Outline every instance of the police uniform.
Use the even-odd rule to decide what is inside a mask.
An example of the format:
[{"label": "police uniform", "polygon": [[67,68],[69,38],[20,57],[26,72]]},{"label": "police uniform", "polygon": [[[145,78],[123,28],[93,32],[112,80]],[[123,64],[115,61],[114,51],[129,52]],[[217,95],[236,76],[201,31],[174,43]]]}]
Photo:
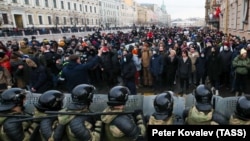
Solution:
[{"label": "police uniform", "polygon": [[1,100],[0,111],[2,115],[13,115],[13,117],[0,117],[0,124],[1,128],[0,133],[0,140],[5,141],[28,141],[30,137],[31,133],[28,129],[29,127],[29,123],[27,122],[11,122],[19,119],[19,117],[15,117],[15,115],[24,115],[23,111],[21,110],[15,110],[18,109],[23,109],[23,101],[25,98],[25,94],[26,94],[24,90],[20,88],[12,88],[5,90],[0,96],[1,96]]},{"label": "police uniform", "polygon": [[228,120],[223,116],[214,110],[212,105],[211,102],[213,95],[210,89],[206,86],[202,84],[198,86],[197,87],[194,92],[195,99],[196,101],[195,105],[190,108],[185,109],[183,113],[183,119],[185,120],[185,124],[190,125],[215,125],[228,124]]},{"label": "police uniform", "polygon": [[[61,115],[57,118],[59,118],[59,123],[60,125],[64,125],[65,127],[66,134],[69,141],[99,141],[101,140],[101,136],[102,122],[95,117],[91,116],[86,116],[66,115]],[[66,109],[60,110],[63,112],[68,112],[85,113],[89,113],[89,106],[92,101],[93,96],[93,92],[95,89],[95,87],[91,85],[85,84],[80,84],[75,87],[72,91],[72,101]]]},{"label": "police uniform", "polygon": [[[143,119],[142,114],[137,112],[134,116],[130,115],[103,115],[102,114],[101,119],[104,124],[104,136],[105,141],[126,141],[139,140],[144,138],[146,129]],[[125,105],[126,102],[130,93],[129,89],[127,87],[121,86],[115,86],[109,91],[108,96],[108,100],[110,100],[106,103],[109,105],[103,112],[123,112],[125,108],[117,108],[120,106]]]},{"label": "police uniform", "polygon": [[[64,131],[64,127],[58,124],[58,119],[56,116],[53,118],[47,118],[36,120],[33,121],[31,125],[35,132],[32,134],[31,139],[32,140],[36,141],[39,140],[39,139],[43,141],[52,140],[56,141],[63,140]],[[40,117],[44,117],[49,116],[43,112],[48,111],[57,111],[62,109],[63,104],[64,94],[59,91],[55,90],[49,90],[45,92],[39,97],[37,104],[34,104],[35,108],[34,115],[33,117],[36,118]],[[37,137],[41,136],[40,137],[40,138]]]},{"label": "police uniform", "polygon": [[250,96],[248,95],[243,95],[245,96],[240,96],[237,101],[236,105],[236,109],[234,113],[230,116],[229,123],[231,125],[250,125]]},{"label": "police uniform", "polygon": [[173,107],[174,101],[173,96],[173,92],[169,91],[168,92],[159,94],[155,97],[154,101],[154,105],[155,111],[152,115],[151,114],[148,121],[148,125],[172,125],[176,123],[175,115],[171,112],[173,112]]}]

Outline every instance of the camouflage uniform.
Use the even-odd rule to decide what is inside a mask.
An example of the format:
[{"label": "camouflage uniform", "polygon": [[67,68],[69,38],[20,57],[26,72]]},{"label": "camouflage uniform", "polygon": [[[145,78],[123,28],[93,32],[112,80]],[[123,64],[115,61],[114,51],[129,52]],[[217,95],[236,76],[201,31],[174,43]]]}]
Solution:
[{"label": "camouflage uniform", "polygon": [[[101,119],[105,124],[104,128],[105,130],[105,141],[128,141],[137,140],[138,138],[138,134],[143,137],[145,136],[146,128],[143,122],[141,115],[136,116],[137,122],[136,124],[134,120],[135,119],[131,116],[133,115],[103,115],[102,114]],[[123,110],[114,109],[109,107],[102,112],[123,112]],[[126,125],[131,125],[132,128],[129,130],[123,129],[120,127]],[[135,135],[136,133],[136,137]],[[124,123],[121,123],[122,122]]]}]

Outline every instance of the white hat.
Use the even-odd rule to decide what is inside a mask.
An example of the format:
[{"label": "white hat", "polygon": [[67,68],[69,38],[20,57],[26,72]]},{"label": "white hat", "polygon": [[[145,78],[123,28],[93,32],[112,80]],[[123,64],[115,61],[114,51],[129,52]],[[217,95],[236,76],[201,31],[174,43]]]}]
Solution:
[{"label": "white hat", "polygon": [[248,53],[247,52],[243,47],[240,51],[240,54],[243,55],[244,53]]}]

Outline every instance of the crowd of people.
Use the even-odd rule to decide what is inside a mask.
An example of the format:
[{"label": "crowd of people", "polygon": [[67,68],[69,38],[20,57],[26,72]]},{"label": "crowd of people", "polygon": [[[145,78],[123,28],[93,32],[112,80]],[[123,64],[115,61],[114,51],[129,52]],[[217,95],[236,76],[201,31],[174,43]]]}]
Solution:
[{"label": "crowd of people", "polygon": [[0,62],[1,66],[0,89],[4,90],[11,87],[15,87],[24,88],[37,93],[42,93],[50,89],[55,89],[70,93],[75,86],[79,84],[93,84],[99,89],[106,88],[110,88],[118,84],[128,87],[133,95],[137,94],[140,87],[150,88],[154,90],[158,93],[165,90],[176,90],[177,85],[180,86],[177,93],[181,95],[189,93],[191,86],[197,86],[200,84],[209,84],[214,94],[219,95],[219,90],[223,87],[225,87],[236,95],[247,93],[247,82],[250,77],[249,68],[250,70],[250,40],[230,34],[225,34],[216,30],[212,30],[197,28],[181,28],[177,27],[167,28],[162,28],[154,26],[150,28],[135,28],[130,32],[126,33],[119,31],[112,33],[101,32],[97,30],[91,35],[80,37],[73,35],[70,37],[63,37],[58,41],[47,39],[39,41],[33,35],[31,39],[24,38],[21,42],[15,40],[6,42],[0,41]]},{"label": "crowd of people", "polygon": [[[171,28],[158,28],[154,26],[149,29],[134,29],[128,33],[119,32],[115,33],[102,33],[97,31],[87,37],[77,37],[73,35],[69,38],[63,37],[58,41],[46,39],[38,41],[34,35],[30,40],[25,38],[21,41],[14,41],[0,42],[0,88],[1,92],[0,117],[0,140],[20,141],[27,140],[52,140],[56,141],[69,140],[113,141],[120,140],[129,141],[133,140],[142,141],[146,140],[147,125],[169,125],[173,124],[198,125],[229,125],[249,124],[250,115],[249,109],[250,97],[246,94],[247,82],[250,77],[250,40],[233,35],[229,35],[213,30],[204,30],[197,28],[191,28],[187,29],[175,27]],[[144,116],[142,109],[137,109],[131,113],[125,113],[125,105],[128,100],[129,95],[136,95],[139,87],[145,87],[157,90],[161,89],[168,91],[158,93],[154,100],[155,111],[152,115]],[[227,87],[239,97],[236,103],[236,110],[228,119],[216,111],[211,101],[213,96],[218,95],[221,87]],[[190,92],[190,84],[196,87],[193,93],[196,101],[193,106],[186,108],[178,121],[173,113],[175,92],[181,95]],[[107,88],[108,105],[102,113],[92,113],[89,108],[93,98],[95,89]],[[34,113],[25,113],[26,90],[36,93],[41,93],[37,103],[33,103],[35,107]],[[63,108],[64,91],[70,93],[72,101],[67,107]],[[179,83],[181,91],[173,92],[175,83]]]}]

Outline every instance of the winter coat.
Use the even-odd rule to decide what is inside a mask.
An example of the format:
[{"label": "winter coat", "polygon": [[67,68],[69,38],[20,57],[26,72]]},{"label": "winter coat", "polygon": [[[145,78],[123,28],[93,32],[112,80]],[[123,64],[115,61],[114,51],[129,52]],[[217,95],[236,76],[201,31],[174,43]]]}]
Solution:
[{"label": "winter coat", "polygon": [[66,85],[68,92],[71,92],[74,87],[80,84],[89,84],[89,81],[88,70],[92,68],[100,62],[100,57],[97,56],[92,59],[92,60],[85,64],[79,64],[76,62],[71,61],[62,69],[62,73],[61,77],[64,78],[65,78],[66,84]]},{"label": "winter coat", "polygon": [[122,77],[125,82],[128,81],[135,81],[135,79],[136,67],[132,59],[132,54],[128,54],[125,56],[123,57],[126,57],[126,62],[123,62],[121,66],[121,71]]},{"label": "winter coat", "polygon": [[177,74],[180,78],[186,78],[190,77],[192,70],[192,63],[190,58],[188,57],[186,61],[184,62],[183,58],[181,57],[179,60]]},{"label": "winter coat", "polygon": [[220,56],[217,54],[213,55],[212,53],[208,58],[207,63],[207,69],[208,75],[209,77],[214,79],[218,79],[222,71],[222,64]]},{"label": "winter coat", "polygon": [[141,70],[141,58],[137,57],[139,56],[135,54],[133,54],[133,61],[136,67],[136,70],[139,71]]},{"label": "winter coat", "polygon": [[244,59],[239,56],[241,55],[239,55],[233,60],[233,64],[232,62],[234,69],[235,67],[235,72],[242,75],[245,75],[249,73],[250,65],[250,59],[248,58]]},{"label": "winter coat", "polygon": [[165,61],[166,64],[165,65],[167,73],[167,74],[171,74],[169,73],[174,74],[175,74],[177,70],[178,65],[178,61],[179,61],[176,55],[173,59],[172,61],[171,58],[168,56],[166,59],[166,63]]},{"label": "winter coat", "polygon": [[163,70],[163,61],[162,56],[161,56],[157,54],[156,54],[152,56],[150,60],[150,72],[151,72],[153,76],[160,76],[158,75],[162,74]]},{"label": "winter coat", "polygon": [[205,57],[201,57],[197,58],[197,59],[195,63],[196,71],[197,74],[204,75],[206,73],[207,61]]}]

